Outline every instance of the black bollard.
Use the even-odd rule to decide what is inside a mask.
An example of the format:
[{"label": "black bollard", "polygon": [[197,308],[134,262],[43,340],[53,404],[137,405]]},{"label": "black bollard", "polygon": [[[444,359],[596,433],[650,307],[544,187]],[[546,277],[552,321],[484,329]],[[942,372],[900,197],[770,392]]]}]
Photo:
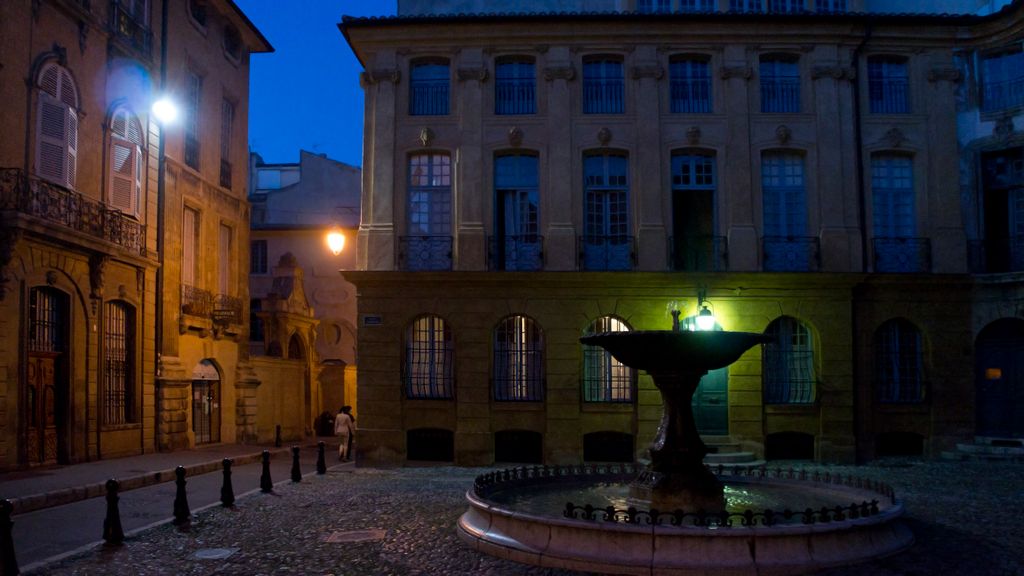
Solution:
[{"label": "black bollard", "polygon": [[118,494],[119,488],[119,484],[115,479],[110,479],[105,483],[107,505],[106,516],[103,522],[103,539],[106,545],[115,546],[123,544],[124,538],[124,534],[119,513],[119,498]]},{"label": "black bollard", "polygon": [[231,470],[232,460],[227,458],[222,460],[223,472],[223,482],[221,490],[221,502],[223,507],[232,507],[235,500],[231,478]]},{"label": "black bollard", "polygon": [[301,474],[299,461],[300,449],[298,446],[293,446],[292,449],[293,459],[291,471],[291,478],[292,482],[301,482],[302,476]]},{"label": "black bollard", "polygon": [[272,492],[273,488],[270,472],[270,453],[267,449],[262,452],[262,472],[260,480],[260,485],[261,491],[267,493]]},{"label": "black bollard", "polygon": [[316,465],[316,471],[318,475],[326,474],[325,451],[325,441],[318,441],[318,457]]},{"label": "black bollard", "polygon": [[13,511],[13,505],[9,500],[5,499],[0,502],[0,576],[14,576],[20,574],[20,570],[16,558],[12,534],[13,521],[11,519]]},{"label": "black bollard", "polygon": [[281,447],[282,443],[281,434],[281,427],[280,425],[276,425],[275,438],[275,447]]},{"label": "black bollard", "polygon": [[190,513],[185,486],[186,486],[185,476],[187,472],[183,466],[178,466],[175,470],[176,479],[175,481],[177,488],[173,508],[174,519],[173,524],[181,526],[189,521]]}]

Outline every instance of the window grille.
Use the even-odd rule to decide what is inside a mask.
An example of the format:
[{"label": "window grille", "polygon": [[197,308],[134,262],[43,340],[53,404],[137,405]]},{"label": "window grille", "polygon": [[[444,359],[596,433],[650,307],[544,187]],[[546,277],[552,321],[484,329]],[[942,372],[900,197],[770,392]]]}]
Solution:
[{"label": "window grille", "polygon": [[588,60],[583,64],[583,112],[589,114],[620,114],[624,112],[624,92],[623,65],[621,60],[605,58]]},{"label": "window grille", "polygon": [[898,319],[887,321],[876,331],[874,340],[875,360],[875,377],[880,403],[917,403],[923,401],[924,395],[923,378],[922,337],[920,331],[908,321]]},{"label": "window grille", "polygon": [[449,66],[447,62],[426,61],[413,64],[410,74],[410,94],[409,115],[449,115]]},{"label": "window grille", "polygon": [[532,114],[536,112],[536,90],[535,67],[532,59],[506,59],[498,62],[495,67],[495,114],[504,115]]},{"label": "window grille", "polygon": [[903,113],[909,112],[908,86],[909,86],[906,60],[888,57],[872,57],[868,62],[869,92],[869,103],[871,112],[888,114]]},{"label": "window grille", "polygon": [[[598,346],[582,345],[584,362],[583,379],[584,402],[617,402],[628,403],[633,401],[633,393],[635,382],[635,372],[617,360],[607,351]],[[606,332],[625,332],[631,330],[622,320],[609,316],[597,318],[588,328],[586,334],[588,335]]]},{"label": "window grille", "polygon": [[409,398],[443,399],[452,398],[454,389],[454,352],[451,332],[444,320],[436,316],[424,316],[414,320],[407,330],[406,337],[405,375],[406,393]]},{"label": "window grille", "polygon": [[800,83],[799,64],[797,60],[789,58],[766,57],[761,60],[759,68],[761,95],[761,111],[767,113],[795,113],[800,111]]},{"label": "window grille", "polygon": [[63,300],[60,294],[53,290],[42,288],[32,288],[30,296],[29,349],[33,351],[48,352],[65,352],[64,336],[66,317]]},{"label": "window grille", "polygon": [[543,401],[543,389],[544,352],[541,331],[533,319],[518,315],[506,319],[495,329],[494,340],[493,376],[495,401]]},{"label": "window grille", "polygon": [[772,322],[765,332],[772,340],[764,345],[762,354],[763,386],[766,404],[808,404],[814,401],[815,393],[814,353],[809,330],[801,323],[792,318],[784,317]]},{"label": "window grille", "polygon": [[103,389],[103,415],[104,423],[110,425],[123,424],[133,422],[134,394],[134,331],[133,316],[130,306],[120,302],[111,302],[106,305],[106,312],[104,320],[104,366]]},{"label": "window grille", "polygon": [[703,59],[681,59],[672,60],[669,67],[670,81],[670,108],[672,113],[708,113],[712,111],[711,80],[708,61]]}]

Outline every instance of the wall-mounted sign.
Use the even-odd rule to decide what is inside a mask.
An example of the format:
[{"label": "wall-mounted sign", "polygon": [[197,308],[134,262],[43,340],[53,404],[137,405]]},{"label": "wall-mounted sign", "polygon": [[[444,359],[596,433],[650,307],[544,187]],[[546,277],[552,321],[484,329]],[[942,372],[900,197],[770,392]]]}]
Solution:
[{"label": "wall-mounted sign", "polygon": [[378,326],[382,324],[382,317],[379,315],[363,315],[363,326]]}]

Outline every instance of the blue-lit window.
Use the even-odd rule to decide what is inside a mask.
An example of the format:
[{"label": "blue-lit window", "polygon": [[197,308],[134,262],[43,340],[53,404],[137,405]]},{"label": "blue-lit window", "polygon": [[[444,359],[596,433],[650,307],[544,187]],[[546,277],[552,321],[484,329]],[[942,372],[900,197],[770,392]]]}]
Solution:
[{"label": "blue-lit window", "polygon": [[761,95],[761,111],[769,113],[791,113],[800,111],[800,83],[799,64],[797,58],[786,56],[766,56],[761,59],[759,70]]},{"label": "blue-lit window", "polygon": [[680,57],[671,59],[669,69],[670,83],[670,108],[672,113],[708,113],[712,111],[712,95],[710,66],[707,58],[698,58]]},{"label": "blue-lit window", "polygon": [[874,236],[886,238],[906,238],[915,236],[916,225],[912,159],[908,155],[878,154],[871,157],[871,166]]},{"label": "blue-lit window", "polygon": [[680,0],[680,12],[711,12],[717,10],[717,0]]},{"label": "blue-lit window", "polygon": [[878,328],[874,336],[875,381],[879,402],[884,403],[918,403],[924,400],[924,392],[922,342],[921,332],[909,321],[902,319],[894,319],[888,321]]},{"label": "blue-lit window", "polygon": [[811,334],[807,327],[792,317],[780,317],[769,325],[764,333],[772,339],[763,345],[762,354],[762,380],[765,404],[808,404],[814,402],[815,394],[814,350]]},{"label": "blue-lit window", "polygon": [[[624,365],[613,357],[609,352],[598,346],[582,345],[584,362],[583,377],[584,402],[618,402],[625,403],[632,402],[635,377],[634,370]],[[628,332],[631,328],[620,319],[610,316],[606,316],[595,319],[587,329],[586,335],[608,332]]]},{"label": "blue-lit window", "polygon": [[670,7],[671,3],[670,0],[637,0],[636,6],[637,12],[644,13],[665,13],[670,12]]},{"label": "blue-lit window", "polygon": [[543,383],[544,369],[544,344],[541,329],[533,319],[522,315],[516,315],[505,318],[494,331],[493,370],[494,400],[499,401],[543,401],[544,395]]},{"label": "blue-lit window", "polygon": [[803,11],[804,7],[804,0],[767,0],[768,12],[777,13],[790,13]]},{"label": "blue-lit window", "polygon": [[427,60],[413,63],[410,72],[409,115],[449,115],[449,89],[450,79],[448,62],[440,60]]},{"label": "blue-lit window", "polygon": [[868,58],[869,103],[871,112],[888,114],[909,112],[908,86],[909,85],[906,59],[881,56]]},{"label": "blue-lit window", "polygon": [[583,112],[589,114],[620,114],[624,112],[624,80],[622,60],[617,58],[594,58],[583,62]]},{"label": "blue-lit window", "polygon": [[815,9],[819,12],[845,12],[847,9],[847,0],[815,0]]},{"label": "blue-lit window", "polygon": [[534,60],[527,58],[508,58],[499,60],[495,66],[495,114],[502,115],[534,114],[536,110],[536,85]]},{"label": "blue-lit window", "polygon": [[787,152],[765,152],[762,157],[763,247],[764,269],[771,271],[807,271],[813,268],[812,260],[816,257],[813,240],[805,237],[807,217],[806,196],[804,180],[804,158],[798,154]]},{"label": "blue-lit window", "polygon": [[407,398],[447,399],[453,397],[454,383],[453,347],[451,331],[443,319],[432,315],[426,315],[418,318],[409,325],[406,332],[405,368],[404,372]]},{"label": "blue-lit window", "polygon": [[535,155],[522,154],[499,155],[495,159],[495,225],[494,268],[500,270],[540,270],[542,262],[542,247],[539,230],[538,160]]},{"label": "blue-lit window", "polygon": [[589,155],[584,158],[584,215],[583,270],[627,270],[632,268],[632,238],[629,234],[629,195],[628,158],[623,154],[606,153]]},{"label": "blue-lit window", "polygon": [[400,239],[400,253],[403,257],[402,268],[408,270],[450,270],[452,260],[451,247],[451,165],[450,156],[446,154],[426,153],[411,156],[409,162],[409,180],[407,214],[407,236]]},{"label": "blue-lit window", "polygon": [[981,102],[982,110],[987,111],[1002,110],[1024,105],[1024,51],[1018,46],[1000,53],[984,56],[981,60]]},{"label": "blue-lit window", "polygon": [[763,8],[762,0],[730,0],[729,9],[733,11],[756,12],[761,12]]}]

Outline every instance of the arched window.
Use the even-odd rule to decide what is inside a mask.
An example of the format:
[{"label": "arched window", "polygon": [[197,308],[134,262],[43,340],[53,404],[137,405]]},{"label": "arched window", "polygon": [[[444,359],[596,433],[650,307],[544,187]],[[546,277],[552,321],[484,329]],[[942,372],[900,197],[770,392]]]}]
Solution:
[{"label": "arched window", "polygon": [[142,153],[143,138],[141,126],[133,113],[126,106],[118,106],[113,112],[110,119],[108,199],[110,206],[132,216],[139,216],[142,191],[144,157]]},{"label": "arched window", "polygon": [[792,317],[780,317],[771,323],[764,333],[771,337],[771,341],[763,345],[762,380],[765,404],[807,404],[813,402],[815,397],[814,351],[810,330],[803,324]]},{"label": "arched window", "polygon": [[543,401],[544,353],[544,344],[541,330],[534,320],[522,315],[514,315],[505,319],[496,327],[494,335],[493,368],[494,396],[497,401]]},{"label": "arched window", "polygon": [[441,59],[429,59],[413,62],[410,69],[409,115],[449,115],[449,86],[450,82],[448,61]]},{"label": "arched window", "polygon": [[115,301],[105,304],[104,325],[104,353],[102,401],[103,419],[104,423],[109,425],[135,422],[135,331],[134,308],[123,302]]},{"label": "arched window", "polygon": [[[584,402],[632,402],[635,379],[635,371],[617,360],[606,350],[598,346],[583,345],[583,384]],[[603,316],[593,321],[587,329],[586,335],[608,332],[628,332],[630,328],[624,321],[612,316]]]},{"label": "arched window", "polygon": [[288,344],[288,352],[287,359],[296,359],[305,360],[305,345],[298,333],[294,333],[290,338]]},{"label": "arched window", "polygon": [[875,333],[874,338],[875,381],[879,402],[884,403],[918,403],[924,400],[922,344],[922,336],[919,330],[909,321],[902,319],[893,319],[882,324]]},{"label": "arched window", "polygon": [[43,66],[37,80],[38,89],[36,175],[60,185],[73,189],[76,179],[78,132],[78,123],[77,112],[78,108],[77,89],[69,71],[56,63],[52,62]]},{"label": "arched window", "polygon": [[416,398],[446,399],[453,397],[454,383],[454,367],[452,335],[447,323],[439,316],[427,315],[415,319],[406,329],[404,377],[407,397]]}]

